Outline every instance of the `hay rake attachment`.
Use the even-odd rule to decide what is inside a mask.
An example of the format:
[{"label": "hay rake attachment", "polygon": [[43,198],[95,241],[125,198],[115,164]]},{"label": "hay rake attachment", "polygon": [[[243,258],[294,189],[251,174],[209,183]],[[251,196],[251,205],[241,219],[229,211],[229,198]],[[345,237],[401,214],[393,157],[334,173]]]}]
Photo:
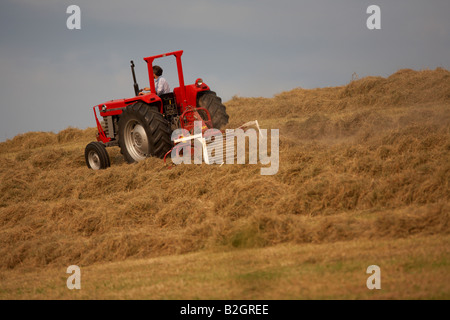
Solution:
[{"label": "hay rake attachment", "polygon": [[[181,137],[174,140],[174,147],[165,154],[164,158],[164,162],[166,165],[167,156],[174,151],[178,153],[181,148],[189,148],[191,155],[202,155],[203,160],[194,163],[199,164],[203,162],[207,164],[218,164],[222,165],[225,163],[224,156],[225,154],[227,163],[232,160],[234,164],[238,159],[237,149],[234,140],[237,136],[236,129],[227,129],[224,131],[210,128],[208,121],[202,121],[202,129],[201,133]],[[237,128],[246,132],[247,129],[252,128],[256,128],[258,132],[259,137],[262,137],[261,131],[257,119],[246,123]],[[194,126],[193,122],[190,122],[189,132],[192,133]],[[216,138],[221,135],[221,139]],[[195,108],[192,112],[196,112]],[[196,145],[195,141],[199,141]],[[233,141],[233,143],[229,143],[229,141]],[[212,138],[214,135],[214,141]]]}]

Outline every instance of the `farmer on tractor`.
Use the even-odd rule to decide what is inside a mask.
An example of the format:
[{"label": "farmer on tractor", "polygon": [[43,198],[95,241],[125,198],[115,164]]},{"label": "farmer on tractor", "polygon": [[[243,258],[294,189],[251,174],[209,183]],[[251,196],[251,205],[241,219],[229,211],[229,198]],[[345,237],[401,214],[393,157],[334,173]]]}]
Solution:
[{"label": "farmer on tractor", "polygon": [[[153,65],[153,75],[155,82],[156,95],[160,96],[163,94],[168,93],[170,92],[170,88],[168,83],[165,78],[162,77],[163,69],[159,66],[155,65],[154,67]],[[150,87],[146,87],[142,89],[144,90],[142,91],[150,91]],[[143,95],[148,93],[140,92],[139,95]]]},{"label": "farmer on tractor", "polygon": [[[134,70],[134,62],[130,61],[133,80],[134,97],[111,100],[95,105],[93,109],[98,131],[96,136],[97,140],[88,144],[85,149],[85,157],[87,166],[95,170],[104,169],[112,165],[106,147],[119,147],[121,152],[128,163],[138,162],[150,157],[157,157],[163,159],[174,146],[171,136],[173,131],[179,128],[184,129],[189,132],[193,130],[195,121],[202,121],[205,128],[223,128],[228,122],[229,117],[220,97],[205,84],[201,78],[197,78],[194,83],[185,84],[181,60],[183,50],[152,56],[143,59],[147,64],[150,88],[144,88],[148,92],[144,93],[139,88]],[[162,68],[152,65],[155,59],[164,58],[170,56],[175,56],[178,74],[179,86],[174,88],[171,93],[168,83],[162,76]],[[98,112],[103,119],[99,120]]]}]

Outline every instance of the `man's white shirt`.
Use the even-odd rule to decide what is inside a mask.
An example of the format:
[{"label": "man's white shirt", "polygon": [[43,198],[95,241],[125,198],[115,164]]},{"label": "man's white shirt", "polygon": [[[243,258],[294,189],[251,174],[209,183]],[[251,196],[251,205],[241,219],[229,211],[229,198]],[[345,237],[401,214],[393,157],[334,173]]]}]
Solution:
[{"label": "man's white shirt", "polygon": [[155,85],[156,93],[158,96],[170,92],[170,88],[168,83],[164,78],[160,76],[155,81]]}]

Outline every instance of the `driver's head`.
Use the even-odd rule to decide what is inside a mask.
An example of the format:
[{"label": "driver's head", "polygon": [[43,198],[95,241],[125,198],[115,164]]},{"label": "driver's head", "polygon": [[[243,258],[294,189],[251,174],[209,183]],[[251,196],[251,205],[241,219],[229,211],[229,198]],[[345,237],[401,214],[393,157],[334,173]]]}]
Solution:
[{"label": "driver's head", "polygon": [[154,67],[153,65],[153,72],[156,77],[158,77],[162,75],[163,73],[163,69],[159,66],[155,65]]}]

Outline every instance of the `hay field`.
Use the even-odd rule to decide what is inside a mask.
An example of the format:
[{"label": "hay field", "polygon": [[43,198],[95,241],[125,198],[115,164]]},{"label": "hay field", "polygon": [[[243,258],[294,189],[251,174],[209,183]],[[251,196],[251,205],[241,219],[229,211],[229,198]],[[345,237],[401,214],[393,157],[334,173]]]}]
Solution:
[{"label": "hay field", "polygon": [[[230,118],[229,129],[258,118],[261,127],[280,129],[280,165],[278,173],[272,176],[260,176],[260,165],[180,165],[168,170],[161,159],[150,158],[133,166],[125,163],[118,148],[108,148],[112,165],[108,170],[92,171],[85,166],[84,149],[87,143],[95,140],[96,129],[68,128],[58,133],[28,132],[0,144],[0,298],[73,298],[65,285],[64,273],[67,266],[77,265],[92,271],[115,266],[109,281],[117,280],[134,263],[159,263],[169,270],[198,254],[200,263],[192,265],[192,272],[210,264],[208,276],[201,277],[213,288],[215,264],[206,258],[225,254],[238,255],[237,260],[247,266],[245,274],[260,270],[284,270],[282,261],[288,262],[305,249],[308,258],[295,260],[295,268],[308,267],[310,279],[329,277],[339,270],[347,272],[370,265],[362,257],[371,243],[377,248],[377,256],[393,269],[398,262],[397,279],[411,269],[422,279],[423,285],[411,286],[410,282],[396,284],[396,289],[380,297],[389,298],[450,298],[449,256],[450,172],[450,71],[440,68],[433,70],[400,70],[388,77],[369,77],[353,81],[345,86],[313,89],[296,88],[269,98],[234,97],[225,103]],[[188,291],[181,283],[162,295],[139,289],[138,281],[121,290],[105,287],[103,291],[85,291],[74,298],[211,298],[242,299],[338,298],[343,287],[348,289],[342,296],[346,298],[372,298],[369,293],[363,294],[352,286],[324,286],[316,282],[308,284],[309,295],[303,296],[288,288],[287,283],[295,283],[300,276],[286,271],[270,279],[265,274],[244,280],[256,284],[270,285],[275,288],[266,294],[232,290],[234,281],[226,282],[217,270],[222,290]],[[347,262],[341,254],[339,269],[327,270],[324,257],[340,254],[361,253]],[[279,252],[278,264],[257,258],[258,253]],[[24,286],[37,277],[39,289],[24,290]],[[177,277],[175,272],[161,275],[168,282]],[[397,248],[388,261],[386,248]],[[38,277],[47,270],[57,278]],[[367,291],[363,268],[362,287]]]}]

